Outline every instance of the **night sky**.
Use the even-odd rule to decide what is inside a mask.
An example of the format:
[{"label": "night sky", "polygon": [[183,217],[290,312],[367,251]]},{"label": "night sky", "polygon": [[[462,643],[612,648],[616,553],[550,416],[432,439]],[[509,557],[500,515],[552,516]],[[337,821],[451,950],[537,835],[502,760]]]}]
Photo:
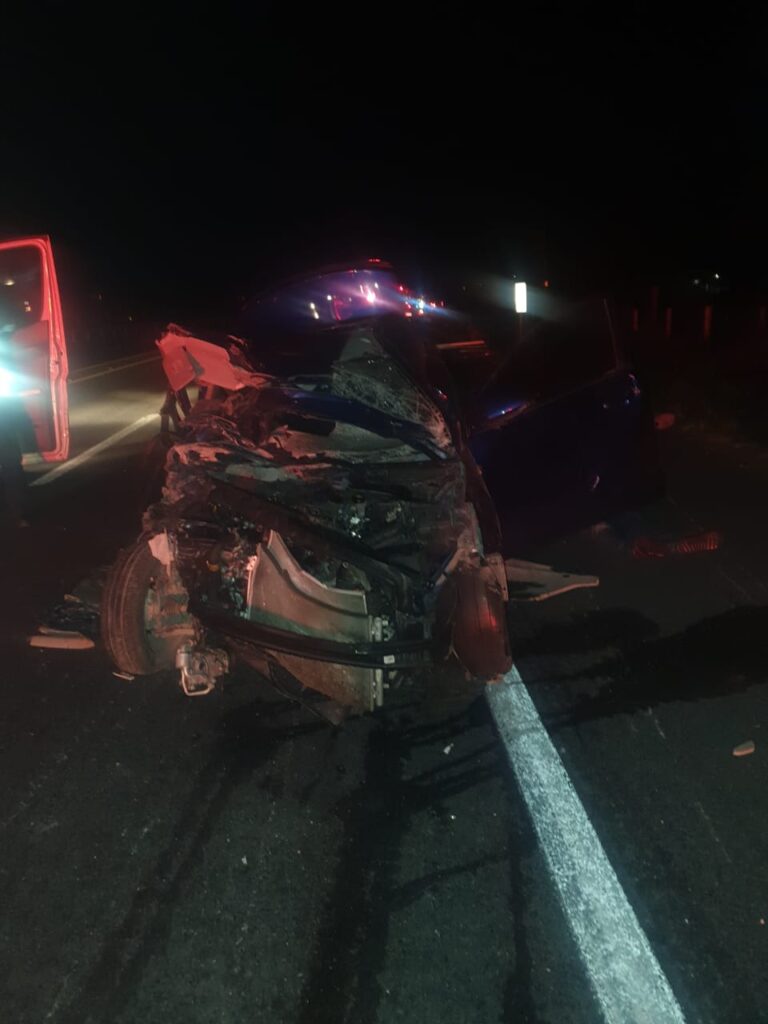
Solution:
[{"label": "night sky", "polygon": [[36,17],[5,32],[2,60],[6,102],[0,124],[0,234],[46,231],[92,286],[139,304],[166,306],[243,291],[270,274],[325,260],[373,253],[401,260],[425,274],[472,264],[502,273],[567,274],[576,266],[595,275],[657,276],[715,266],[734,277],[766,278],[767,197],[765,27],[733,7],[672,23],[655,8],[629,4],[607,21],[604,8],[590,18],[581,6],[537,8],[538,15],[471,5],[455,14],[440,7],[314,6],[311,16],[288,4],[253,6],[244,13],[213,3],[198,17],[188,8],[151,15],[126,6],[111,13],[65,5],[36,6]]}]

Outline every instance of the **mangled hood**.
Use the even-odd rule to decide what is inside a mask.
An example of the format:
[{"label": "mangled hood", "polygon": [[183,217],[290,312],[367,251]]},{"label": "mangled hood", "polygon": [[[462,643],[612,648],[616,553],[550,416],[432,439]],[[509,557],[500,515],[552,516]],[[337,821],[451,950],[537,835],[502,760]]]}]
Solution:
[{"label": "mangled hood", "polygon": [[482,569],[482,541],[474,504],[468,497],[467,481],[474,479],[438,401],[406,360],[398,359],[378,335],[379,324],[357,323],[346,328],[324,373],[276,375],[257,365],[239,338],[218,345],[171,326],[158,342],[170,388],[164,412],[177,426],[168,454],[162,501],[148,510],[143,521],[147,532],[172,531],[178,548],[182,579],[199,620],[268,651],[268,671],[274,675],[276,664],[307,685],[352,706],[369,708],[381,702],[383,689],[405,667],[416,668],[438,641],[436,625],[453,617],[447,577]]},{"label": "mangled hood", "polygon": [[172,395],[181,396],[192,383],[200,389],[200,399],[178,419],[177,436],[168,456],[162,507],[185,514],[209,515],[211,495],[216,486],[234,487],[340,536],[382,548],[394,541],[420,553],[413,567],[423,573],[450,555],[456,544],[457,512],[465,503],[464,473],[446,421],[436,403],[420,388],[366,326],[360,325],[349,331],[342,349],[325,374],[280,378],[254,369],[240,342],[232,338],[229,349],[192,336],[173,325],[158,342]]},{"label": "mangled hood", "polygon": [[[435,399],[407,372],[376,335],[373,325],[358,325],[346,332],[343,346],[326,373],[277,377],[254,367],[240,339],[230,338],[227,347],[198,338],[172,324],[158,342],[171,392],[178,393],[192,385],[198,386],[209,401],[199,404],[189,422],[190,432],[210,443],[219,433],[223,439],[269,458],[290,449],[299,458],[333,452],[340,458],[391,459],[411,454],[440,460],[453,454],[451,431]],[[265,433],[269,424],[274,428],[274,435]]]}]

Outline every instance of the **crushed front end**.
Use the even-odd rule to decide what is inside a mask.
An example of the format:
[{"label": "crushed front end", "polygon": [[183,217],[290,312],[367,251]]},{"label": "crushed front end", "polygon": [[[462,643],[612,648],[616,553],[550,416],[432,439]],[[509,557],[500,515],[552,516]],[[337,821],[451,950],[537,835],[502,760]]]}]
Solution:
[{"label": "crushed front end", "polygon": [[[145,512],[143,543],[166,553],[147,576],[146,610],[165,606],[162,590],[176,595],[171,607],[184,613],[168,622],[146,613],[139,630],[171,637],[150,667],[169,667],[171,648],[186,692],[207,692],[226,670],[227,651],[253,666],[280,689],[299,699],[314,692],[355,711],[371,711],[385,702],[388,691],[407,689],[452,660],[468,678],[490,680],[509,668],[505,611],[506,583],[500,555],[486,550],[478,516],[479,476],[439,400],[388,343],[385,321],[350,324],[334,335],[332,355],[323,372],[277,376],[260,367],[237,338],[215,345],[171,326],[159,343],[170,388],[163,414],[175,426],[166,461],[162,499]],[[127,626],[116,613],[107,616],[106,633],[135,628],[136,612]],[[106,635],[107,645],[118,662],[120,645]]]}]

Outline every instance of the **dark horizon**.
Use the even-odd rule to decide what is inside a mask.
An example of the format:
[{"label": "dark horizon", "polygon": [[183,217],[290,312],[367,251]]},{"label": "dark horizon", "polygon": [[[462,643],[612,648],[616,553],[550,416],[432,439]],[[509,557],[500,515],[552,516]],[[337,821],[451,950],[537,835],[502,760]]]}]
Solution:
[{"label": "dark horizon", "polygon": [[505,274],[651,280],[712,269],[758,287],[767,283],[762,243],[768,229],[765,180],[765,80],[758,63],[760,34],[742,26],[658,24],[644,11],[628,12],[612,24],[589,24],[573,13],[552,12],[548,24],[515,14],[517,33],[505,41],[491,17],[426,14],[405,21],[391,14],[368,32],[339,14],[332,31],[307,14],[296,24],[268,7],[256,36],[229,13],[196,28],[170,12],[94,41],[95,20],[52,6],[17,38],[35,38],[35,50],[10,52],[5,72],[20,88],[4,118],[0,234],[49,233],[93,288],[152,306],[236,292],[272,275],[336,259],[380,254],[427,276],[467,267]]}]

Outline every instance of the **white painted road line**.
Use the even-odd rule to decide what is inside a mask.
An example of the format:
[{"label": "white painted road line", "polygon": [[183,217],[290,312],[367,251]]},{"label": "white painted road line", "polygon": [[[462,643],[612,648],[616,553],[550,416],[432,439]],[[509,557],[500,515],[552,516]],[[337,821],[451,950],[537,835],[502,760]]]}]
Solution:
[{"label": "white painted road line", "polygon": [[142,417],[82,452],[68,461],[58,465],[48,472],[32,481],[30,486],[42,486],[50,483],[81,465],[88,460],[121,441],[132,433],[144,426],[154,421],[159,421],[159,413],[151,413]]},{"label": "white painted road line", "polygon": [[684,1024],[685,1017],[639,923],[516,668],[512,667],[502,683],[487,687],[488,701],[527,807],[605,1024]]}]

